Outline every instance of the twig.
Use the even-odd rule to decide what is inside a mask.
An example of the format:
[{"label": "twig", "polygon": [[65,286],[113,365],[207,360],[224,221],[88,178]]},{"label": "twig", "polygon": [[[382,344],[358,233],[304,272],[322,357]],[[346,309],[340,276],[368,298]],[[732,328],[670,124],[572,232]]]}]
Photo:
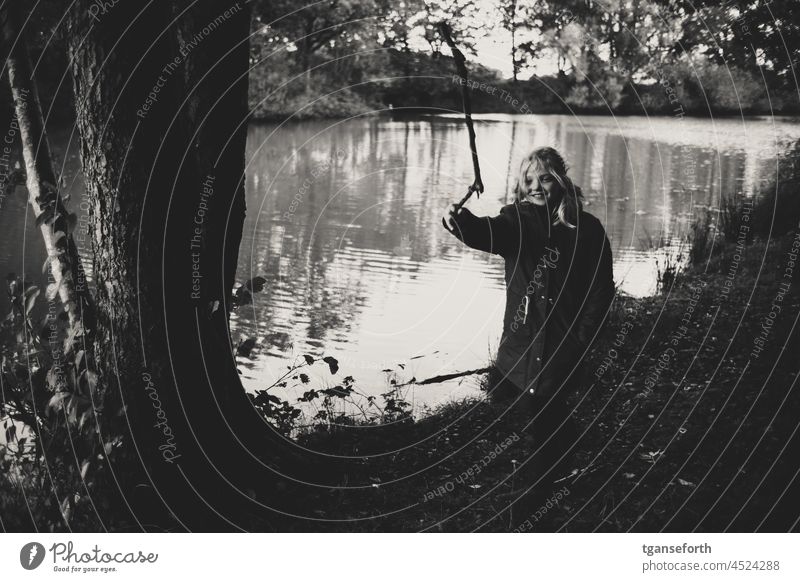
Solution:
[{"label": "twig", "polygon": [[402,384],[395,385],[397,387],[411,385],[411,384],[420,385],[439,383],[456,378],[472,375],[480,374],[489,372],[491,369],[489,366],[484,368],[447,374],[439,375],[419,381],[412,381]]}]

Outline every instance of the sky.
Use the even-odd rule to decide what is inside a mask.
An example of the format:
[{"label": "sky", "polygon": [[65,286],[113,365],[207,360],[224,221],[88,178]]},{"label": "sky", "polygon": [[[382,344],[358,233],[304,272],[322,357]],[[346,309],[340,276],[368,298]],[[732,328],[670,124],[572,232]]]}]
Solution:
[{"label": "sky", "polygon": [[[505,78],[512,78],[512,69],[510,52],[511,46],[510,33],[497,26],[498,30],[494,30],[491,34],[476,42],[477,61],[485,66],[499,70]],[[528,78],[533,74],[543,75],[554,74],[556,70],[555,64],[548,60],[540,59],[531,67],[523,68],[519,73],[519,78],[523,80]]]},{"label": "sky", "polygon": [[[475,43],[476,47],[477,57],[468,56],[468,60],[474,60],[485,66],[499,70],[504,78],[512,78],[512,69],[510,53],[511,47],[511,34],[501,26],[496,2],[492,0],[476,0],[476,4],[483,16],[482,23],[488,30],[486,35]],[[557,70],[554,59],[539,59],[533,66],[521,69],[518,77],[523,80],[529,78],[532,74],[545,75],[554,74]],[[427,50],[426,46],[421,45],[419,50]],[[519,36],[516,41],[519,43]]]}]

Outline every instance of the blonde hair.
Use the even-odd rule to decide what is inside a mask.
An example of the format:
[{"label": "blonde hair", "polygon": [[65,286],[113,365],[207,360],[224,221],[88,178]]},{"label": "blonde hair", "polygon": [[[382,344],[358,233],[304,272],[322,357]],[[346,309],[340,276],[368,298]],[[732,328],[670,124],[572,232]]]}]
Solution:
[{"label": "blonde hair", "polygon": [[523,201],[525,193],[522,187],[527,170],[532,166],[536,166],[539,170],[552,174],[561,187],[563,192],[562,198],[556,213],[557,217],[553,224],[554,226],[560,223],[569,228],[575,228],[577,223],[577,216],[583,205],[583,195],[580,188],[576,186],[567,175],[568,168],[562,156],[552,147],[542,147],[534,150],[522,160],[516,182],[513,191],[518,201]]}]

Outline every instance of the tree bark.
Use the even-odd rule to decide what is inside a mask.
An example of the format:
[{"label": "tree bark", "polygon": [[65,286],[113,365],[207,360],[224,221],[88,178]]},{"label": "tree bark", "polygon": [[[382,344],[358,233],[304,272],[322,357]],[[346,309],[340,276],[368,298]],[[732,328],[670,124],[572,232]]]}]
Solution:
[{"label": "tree bark", "polygon": [[75,217],[66,210],[58,191],[58,181],[54,171],[37,88],[33,75],[26,38],[26,32],[23,28],[20,3],[13,3],[4,10],[2,36],[7,52],[6,64],[16,117],[18,122],[30,204],[43,239],[52,280],[47,287],[47,300],[59,298],[68,317],[70,327],[74,328],[82,324],[84,310],[89,304],[89,294],[79,255],[70,231],[74,225]]},{"label": "tree bark", "polygon": [[228,313],[244,217],[244,159],[246,142],[249,4],[234,1],[117,3],[96,22],[89,16],[90,0],[78,0],[71,10],[69,44],[82,160],[90,206],[90,231],[94,249],[98,316],[96,350],[102,371],[105,403],[103,425],[108,435],[122,434],[123,448],[111,459],[110,468],[129,506],[131,526],[144,528],[168,513],[175,517],[170,527],[207,530],[248,529],[272,522],[274,515],[263,496],[277,480],[275,465],[282,459],[281,471],[294,470],[297,459],[285,442],[253,411],[236,371],[228,325]]}]

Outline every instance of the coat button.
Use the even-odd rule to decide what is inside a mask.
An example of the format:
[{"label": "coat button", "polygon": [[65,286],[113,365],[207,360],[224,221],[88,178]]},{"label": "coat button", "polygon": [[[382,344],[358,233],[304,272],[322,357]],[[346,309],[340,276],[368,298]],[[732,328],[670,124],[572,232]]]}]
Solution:
[{"label": "coat button", "polygon": [[536,357],[536,361],[538,362],[542,360],[541,359],[540,357]]}]

